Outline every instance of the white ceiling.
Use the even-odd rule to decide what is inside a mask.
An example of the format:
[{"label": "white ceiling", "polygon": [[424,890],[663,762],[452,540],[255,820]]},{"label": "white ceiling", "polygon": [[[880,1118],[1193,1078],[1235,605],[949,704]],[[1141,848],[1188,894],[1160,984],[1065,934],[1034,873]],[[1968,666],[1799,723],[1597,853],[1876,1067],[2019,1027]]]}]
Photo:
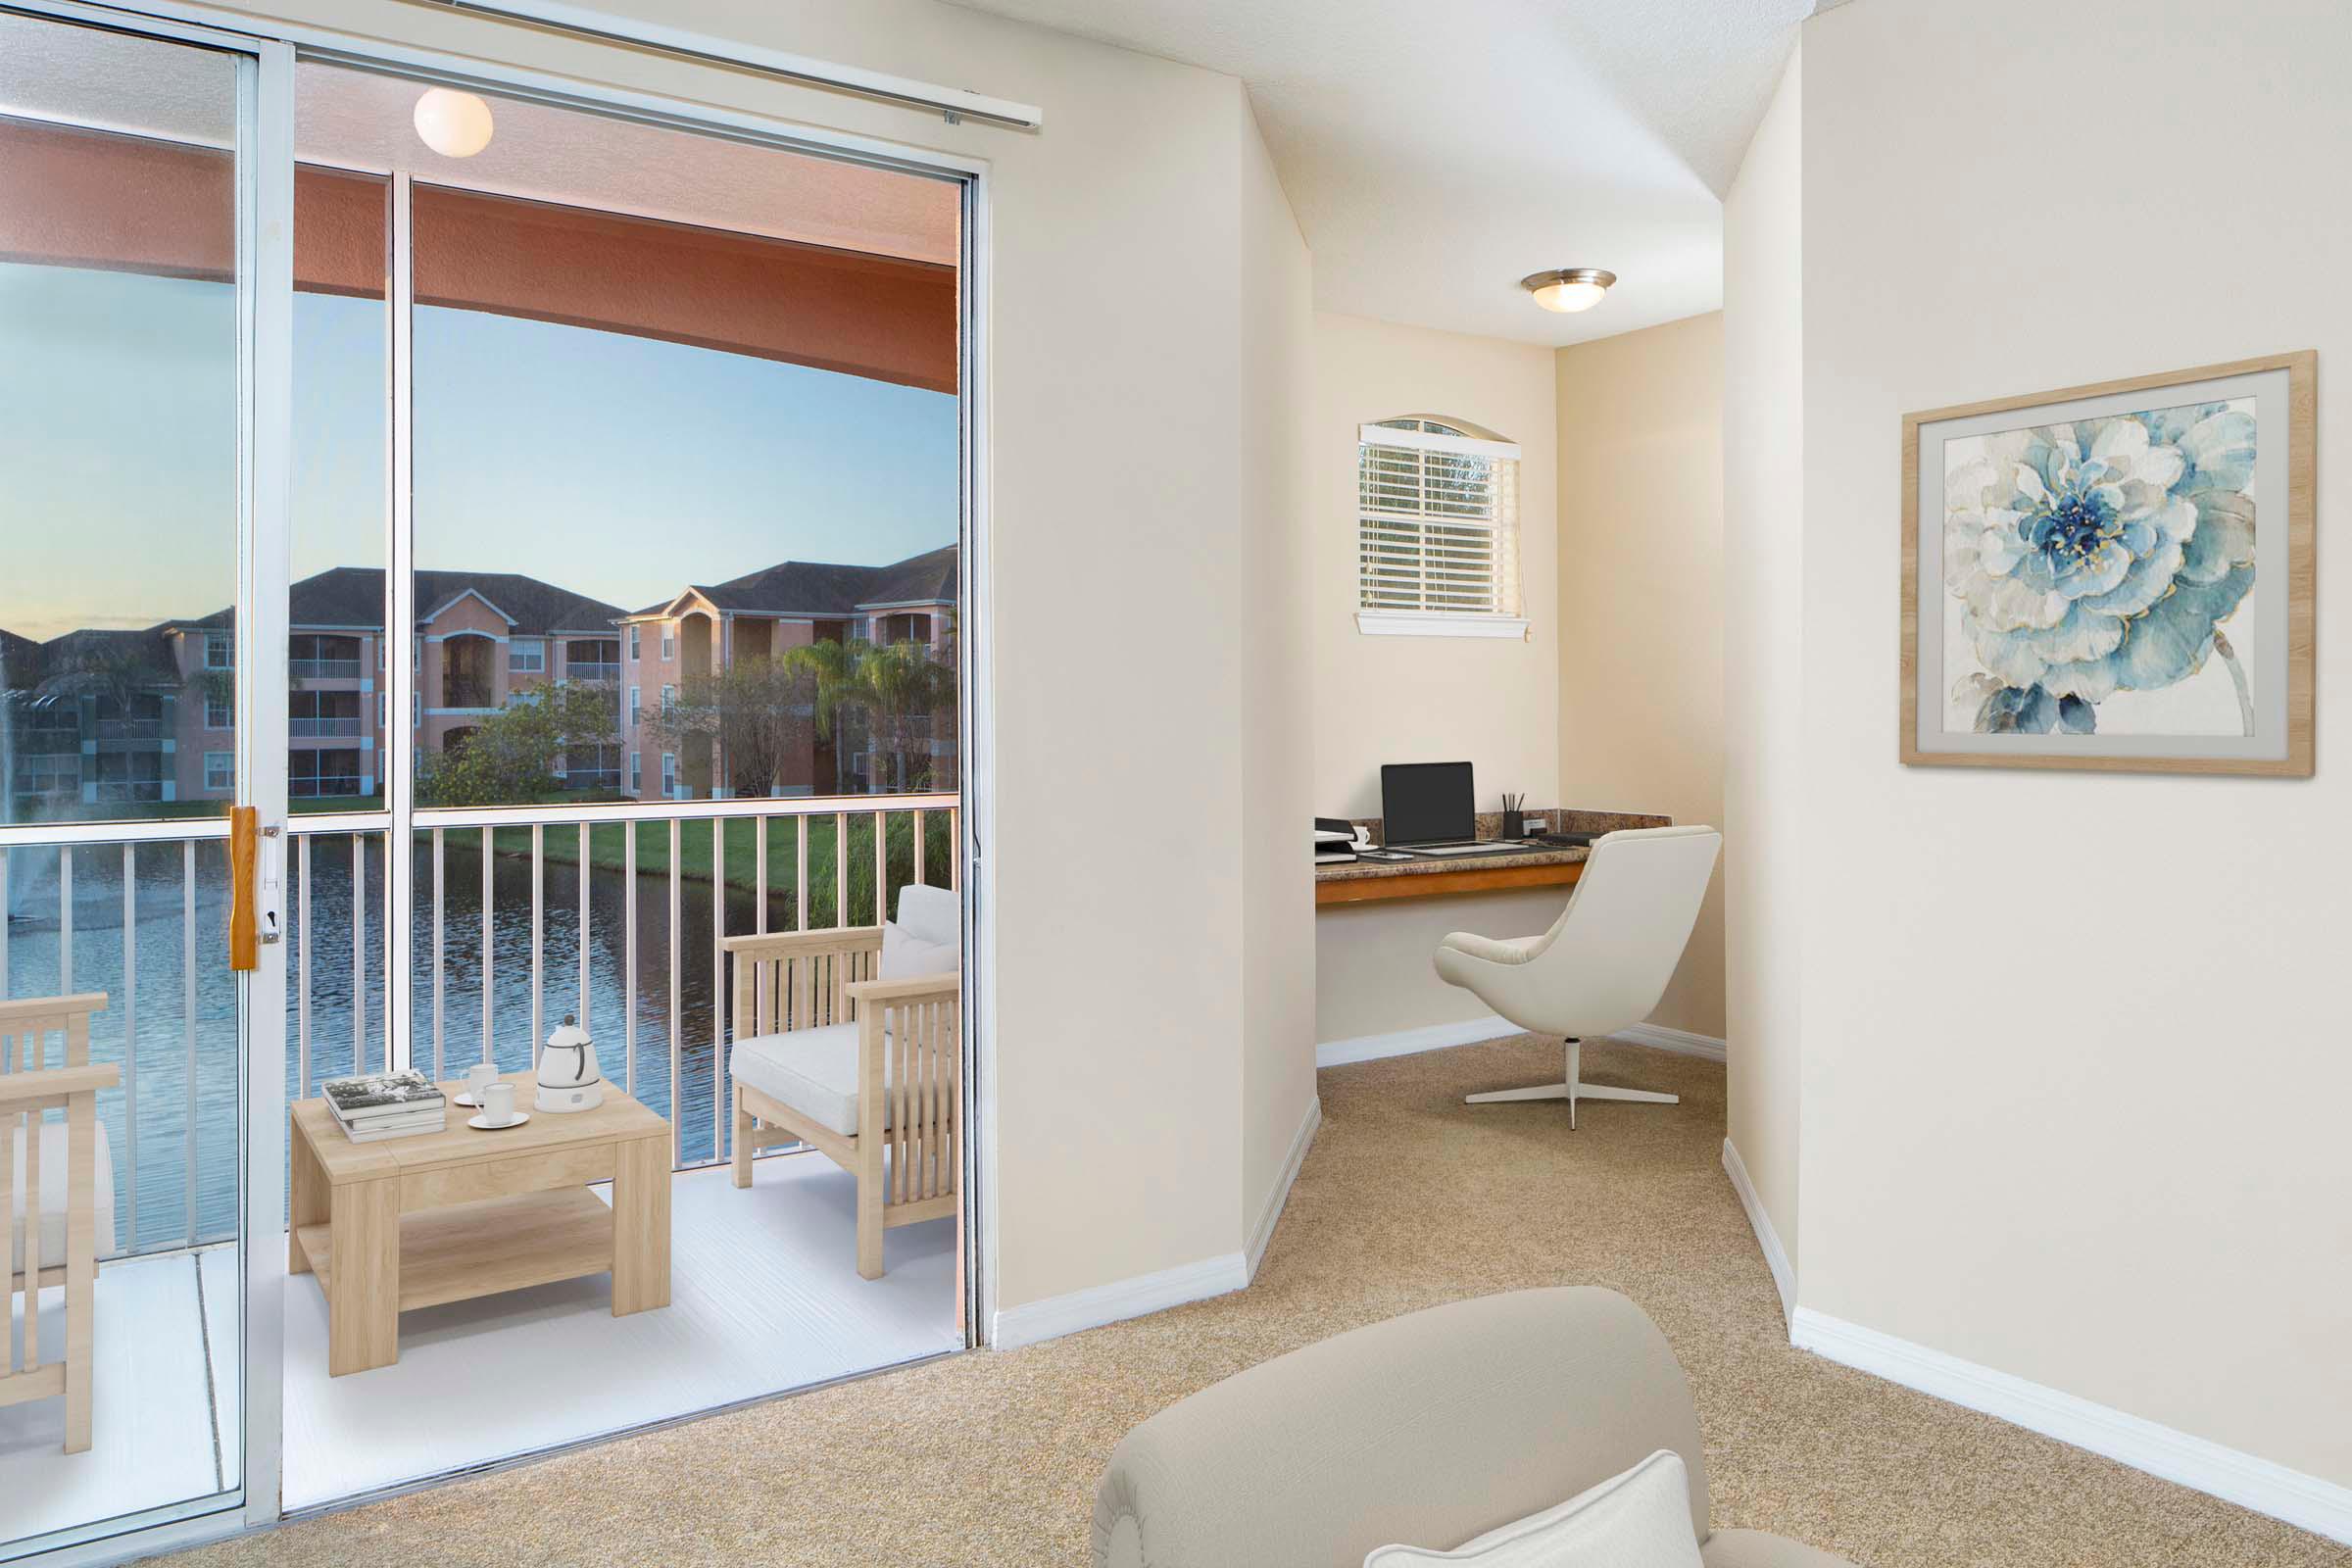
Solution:
[{"label": "white ceiling", "polygon": [[[1229,74],[1243,80],[1312,255],[1317,309],[1549,345],[1584,341],[1713,310],[1721,305],[1721,204],[1810,0],[956,0],[979,10]],[[1611,269],[1621,280],[1601,305],[1584,315],[1556,316],[1536,309],[1516,280],[1541,269],[1585,266]]]}]

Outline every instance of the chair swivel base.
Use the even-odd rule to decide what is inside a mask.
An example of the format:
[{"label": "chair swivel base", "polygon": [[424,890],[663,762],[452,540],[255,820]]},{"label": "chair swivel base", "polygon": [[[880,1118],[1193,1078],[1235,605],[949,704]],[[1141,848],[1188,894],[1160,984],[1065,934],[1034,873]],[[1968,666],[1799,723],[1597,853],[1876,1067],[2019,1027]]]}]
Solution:
[{"label": "chair swivel base", "polygon": [[1475,1094],[1464,1097],[1465,1104],[1562,1100],[1568,1101],[1571,1130],[1576,1128],[1575,1107],[1579,1100],[1627,1102],[1679,1104],[1677,1094],[1583,1083],[1580,1079],[1581,1041],[1569,1040],[1566,1045],[1567,1081],[1562,1083]]}]

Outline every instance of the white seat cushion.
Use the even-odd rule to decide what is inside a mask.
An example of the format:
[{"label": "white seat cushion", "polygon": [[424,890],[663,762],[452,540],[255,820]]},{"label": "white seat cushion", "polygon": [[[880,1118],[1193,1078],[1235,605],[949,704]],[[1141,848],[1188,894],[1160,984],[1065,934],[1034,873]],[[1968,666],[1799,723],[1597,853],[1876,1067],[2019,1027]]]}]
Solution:
[{"label": "white seat cushion", "polygon": [[[40,1126],[41,1192],[39,1196],[40,1262],[44,1269],[66,1262],[69,1127],[62,1121],[49,1121]],[[110,1144],[104,1122],[95,1123],[95,1256],[105,1257],[115,1250],[115,1185]],[[26,1254],[24,1222],[26,1209],[27,1141],[20,1124],[9,1141],[12,1156],[10,1231],[12,1268],[22,1271]]]},{"label": "white seat cushion", "polygon": [[[856,1137],[859,1131],[858,1024],[850,1022],[738,1041],[731,1052],[730,1066],[736,1080],[843,1136]],[[885,1054],[886,1086],[891,1065]],[[888,1099],[885,1095],[885,1122],[888,1126]]]}]

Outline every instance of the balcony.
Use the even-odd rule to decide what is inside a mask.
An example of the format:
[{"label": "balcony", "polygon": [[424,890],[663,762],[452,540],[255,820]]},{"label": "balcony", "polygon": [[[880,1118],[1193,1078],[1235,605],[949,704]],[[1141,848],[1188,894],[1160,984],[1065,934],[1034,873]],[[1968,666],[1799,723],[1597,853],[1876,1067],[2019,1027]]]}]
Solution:
[{"label": "balcony", "polygon": [[565,677],[571,681],[587,683],[617,683],[621,678],[621,665],[617,662],[572,662],[564,666]]},{"label": "balcony", "polygon": [[[823,1156],[793,1149],[760,1155],[749,1192],[733,1187],[723,1068],[731,1010],[717,939],[730,932],[870,923],[906,880],[948,881],[955,840],[953,797],[725,819],[545,820],[533,827],[417,831],[412,1058],[446,1081],[485,1054],[512,1071],[566,1010],[588,1019],[606,1079],[671,1123],[671,1305],[615,1319],[606,1279],[594,1276],[403,1314],[397,1363],[330,1381],[325,1299],[310,1277],[286,1282],[286,1503],[298,1508],[960,1348],[953,1218],[890,1230],[883,1279],[857,1275],[854,1179]],[[20,894],[56,900],[79,946],[73,982],[111,993],[93,1027],[93,1058],[122,1064],[123,1087],[100,1097],[114,1162],[116,1250],[99,1266],[93,1450],[70,1457],[46,1441],[0,1444],[0,1489],[22,1529],[201,1493],[215,1447],[236,1443],[237,1177],[232,1127],[240,1068],[233,1046],[191,1026],[235,1012],[235,979],[208,963],[185,986],[172,962],[211,944],[224,917],[221,845],[162,853],[93,843],[44,871],[17,851]],[[327,831],[295,817],[288,849],[286,1083],[289,1099],[315,1095],[322,1079],[386,1064],[385,833]],[[57,928],[36,917],[0,936],[22,973],[55,972]],[[534,1379],[528,1399],[483,1368],[524,1364],[597,1368],[597,1376]],[[283,1224],[247,1235],[245,1244],[283,1256]],[[97,956],[129,934],[136,963],[106,964]],[[56,1420],[48,1400],[13,1409]]]},{"label": "balcony", "polygon": [[358,679],[362,673],[362,662],[355,659],[291,659],[288,663],[289,677],[294,680]]},{"label": "balcony", "polygon": [[295,800],[358,797],[361,793],[362,778],[358,775],[320,775],[317,776],[289,778],[288,797]]},{"label": "balcony", "polygon": [[295,739],[332,737],[357,737],[363,734],[363,720],[357,714],[326,716],[295,716],[288,719],[289,735]]},{"label": "balcony", "polygon": [[95,738],[103,741],[114,740],[149,741],[163,739],[171,732],[168,724],[161,718],[112,718],[102,717],[96,720],[94,730]]}]

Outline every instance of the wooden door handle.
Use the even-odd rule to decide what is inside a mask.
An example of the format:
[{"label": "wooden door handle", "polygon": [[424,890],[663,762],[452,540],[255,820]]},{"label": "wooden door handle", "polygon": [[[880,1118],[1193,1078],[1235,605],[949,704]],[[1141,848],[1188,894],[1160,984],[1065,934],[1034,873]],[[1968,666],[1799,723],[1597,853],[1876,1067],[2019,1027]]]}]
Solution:
[{"label": "wooden door handle", "polygon": [[258,967],[257,872],[259,842],[258,808],[252,807],[236,807],[231,809],[230,861],[229,954],[231,971],[251,971]]}]

